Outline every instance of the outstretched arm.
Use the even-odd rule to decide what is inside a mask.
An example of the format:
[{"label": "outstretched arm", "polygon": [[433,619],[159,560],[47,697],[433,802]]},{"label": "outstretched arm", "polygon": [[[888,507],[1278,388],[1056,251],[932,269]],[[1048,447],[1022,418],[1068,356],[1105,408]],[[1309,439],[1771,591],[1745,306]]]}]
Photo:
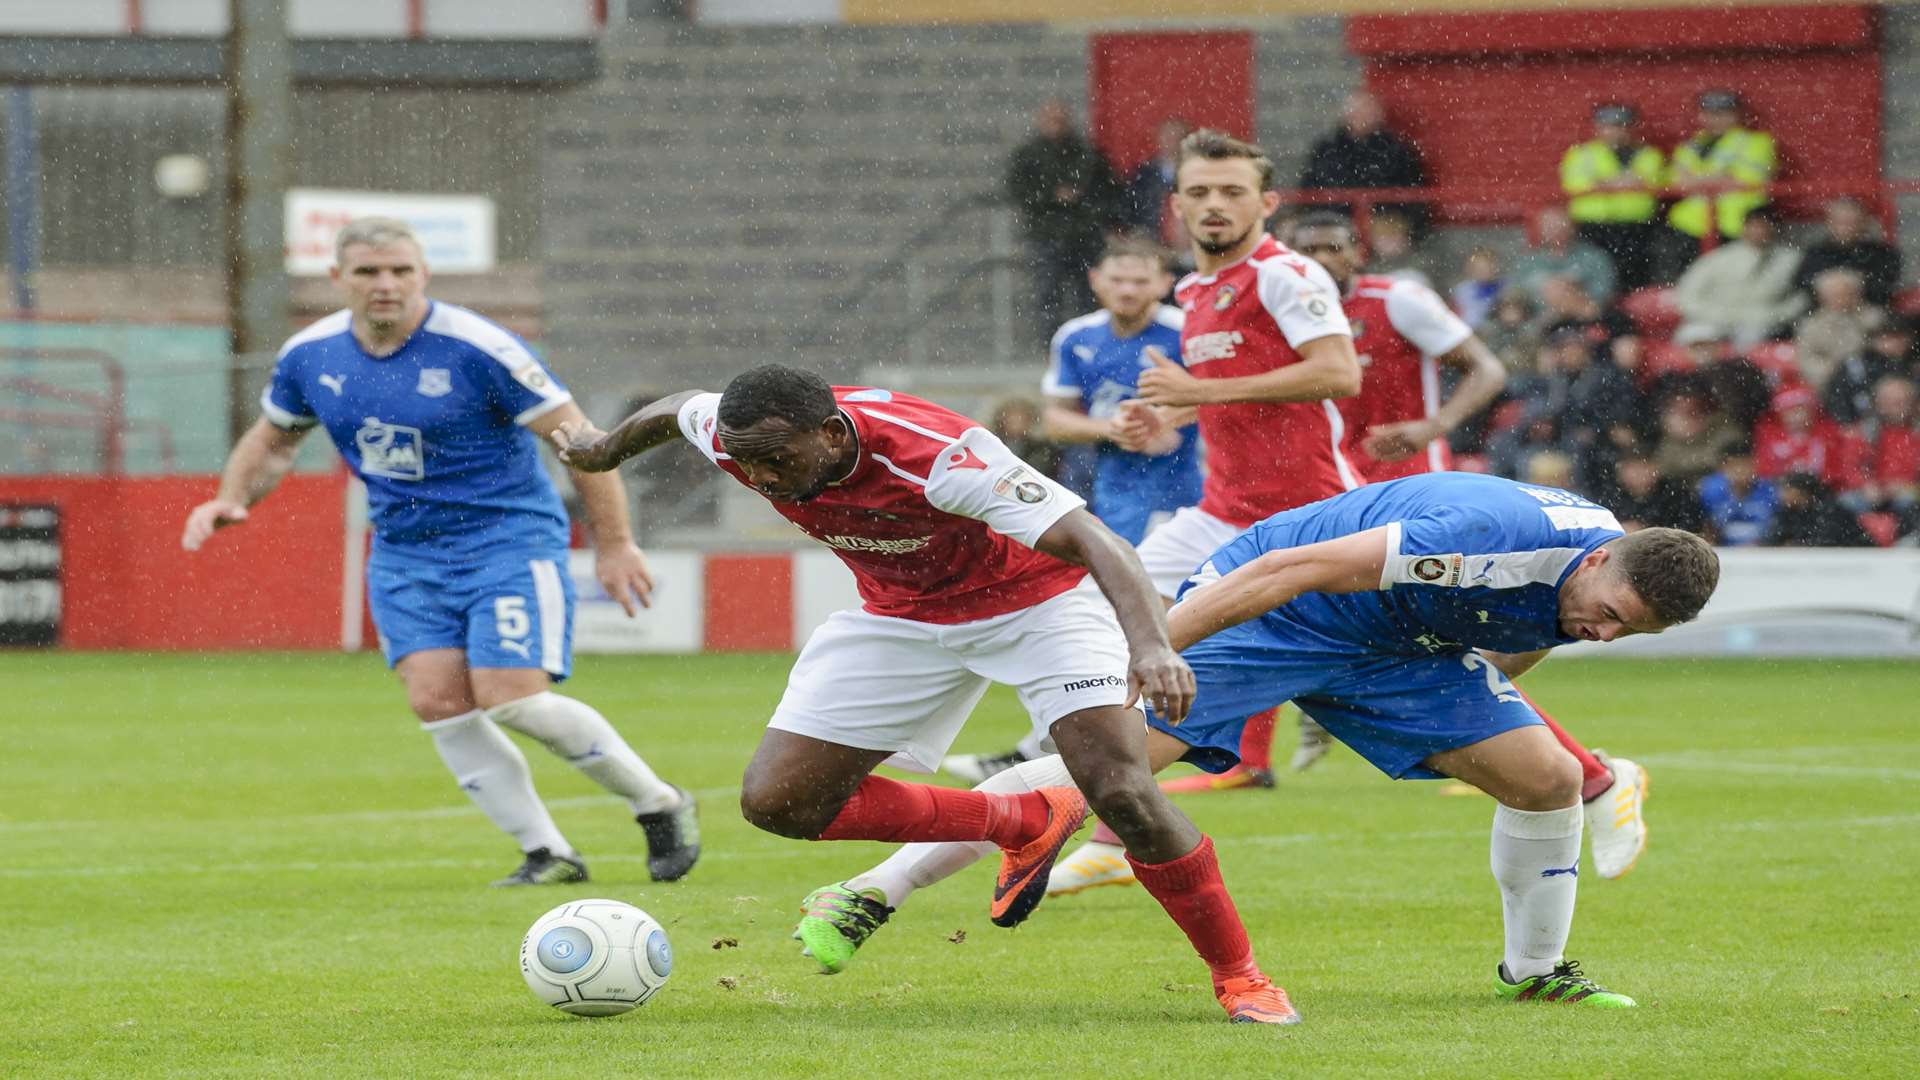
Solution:
[{"label": "outstretched arm", "polygon": [[[634,542],[627,498],[623,485],[615,475],[570,469],[570,477],[579,495],[595,550],[596,577],[609,596],[618,602],[629,617],[636,616],[640,607],[648,607],[654,582],[644,555]],[[576,403],[569,401],[530,421],[527,428],[540,438],[551,440],[564,424],[588,425],[587,419]]]},{"label": "outstretched arm", "polygon": [[1215,581],[1188,593],[1167,614],[1170,643],[1181,650],[1215,633],[1257,617],[1308,592],[1349,593],[1380,589],[1386,560],[1388,528],[1380,527],[1310,545],[1267,552]]},{"label": "outstretched arm", "polygon": [[1429,418],[1372,426],[1361,443],[1364,450],[1377,460],[1392,461],[1422,451],[1432,440],[1446,435],[1490,404],[1506,386],[1505,366],[1477,336],[1470,336],[1458,346],[1437,358],[1438,363],[1463,370],[1466,376],[1451,395]]},{"label": "outstretched arm", "polygon": [[578,473],[597,473],[612,470],[630,458],[680,437],[678,414],[685,402],[703,391],[689,390],[661,398],[641,408],[607,433],[599,430],[583,417],[559,421],[549,434],[563,463]]},{"label": "outstretched arm", "polygon": [[1185,718],[1195,695],[1194,675],[1169,644],[1164,606],[1133,549],[1084,508],[1077,508],[1059,519],[1033,545],[1035,549],[1066,562],[1086,567],[1114,608],[1130,649],[1129,704],[1142,695],[1167,722],[1177,724]]},{"label": "outstretched arm", "polygon": [[218,492],[214,498],[198,505],[189,514],[181,541],[184,550],[197,551],[217,529],[247,520],[249,508],[269,494],[292,467],[297,449],[310,428],[282,429],[262,417],[250,428],[234,446],[224,467]]}]

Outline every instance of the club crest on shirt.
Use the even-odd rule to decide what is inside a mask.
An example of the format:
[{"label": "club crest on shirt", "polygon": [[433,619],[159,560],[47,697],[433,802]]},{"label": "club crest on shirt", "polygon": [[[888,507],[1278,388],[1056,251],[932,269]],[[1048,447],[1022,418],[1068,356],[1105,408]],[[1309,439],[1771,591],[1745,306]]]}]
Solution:
[{"label": "club crest on shirt", "polygon": [[1221,286],[1217,292],[1212,307],[1217,311],[1223,311],[1232,305],[1237,296],[1237,291],[1231,284]]},{"label": "club crest on shirt", "polygon": [[420,428],[384,423],[378,417],[365,417],[362,427],[355,433],[355,445],[360,457],[362,473],[404,480],[417,481],[424,478],[424,443]]},{"label": "club crest on shirt", "polygon": [[992,486],[994,494],[1029,504],[1039,504],[1050,498],[1051,491],[1041,483],[1036,475],[1024,466],[1015,466],[999,477]]},{"label": "club crest on shirt", "polygon": [[445,368],[421,368],[416,390],[421,396],[434,397],[444,396],[452,392],[451,371]]}]

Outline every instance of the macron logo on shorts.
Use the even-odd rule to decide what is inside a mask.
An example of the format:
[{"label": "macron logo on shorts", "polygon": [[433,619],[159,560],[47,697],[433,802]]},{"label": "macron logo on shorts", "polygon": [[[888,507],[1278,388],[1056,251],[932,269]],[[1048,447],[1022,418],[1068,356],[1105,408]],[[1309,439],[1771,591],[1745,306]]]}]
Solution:
[{"label": "macron logo on shorts", "polygon": [[1125,679],[1117,676],[1106,676],[1066,682],[1063,686],[1063,692],[1072,693],[1083,690],[1101,687],[1123,687],[1127,684]]}]

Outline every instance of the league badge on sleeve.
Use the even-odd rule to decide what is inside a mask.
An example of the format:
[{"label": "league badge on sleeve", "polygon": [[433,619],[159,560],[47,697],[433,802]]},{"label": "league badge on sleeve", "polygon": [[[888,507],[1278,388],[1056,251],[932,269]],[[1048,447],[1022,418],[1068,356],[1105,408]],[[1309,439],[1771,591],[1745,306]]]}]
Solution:
[{"label": "league badge on sleeve", "polygon": [[997,479],[992,488],[995,495],[1016,500],[1028,504],[1038,504],[1047,500],[1051,493],[1047,486],[1039,481],[1036,475],[1024,466],[1015,466]]},{"label": "league badge on sleeve", "polygon": [[446,368],[421,368],[416,390],[420,395],[432,398],[444,396],[452,392],[451,371]]}]

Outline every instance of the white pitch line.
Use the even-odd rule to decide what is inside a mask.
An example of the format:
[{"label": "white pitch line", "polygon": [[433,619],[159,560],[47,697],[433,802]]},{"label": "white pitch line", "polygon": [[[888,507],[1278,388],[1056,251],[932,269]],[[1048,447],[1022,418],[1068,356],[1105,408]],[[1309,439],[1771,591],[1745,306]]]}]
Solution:
[{"label": "white pitch line", "polygon": [[1870,766],[1803,764],[1747,761],[1703,754],[1685,754],[1663,755],[1656,754],[1637,759],[1650,766],[1705,772],[1718,772],[1748,774],[1860,779],[1899,782],[1920,780],[1920,769]]}]

